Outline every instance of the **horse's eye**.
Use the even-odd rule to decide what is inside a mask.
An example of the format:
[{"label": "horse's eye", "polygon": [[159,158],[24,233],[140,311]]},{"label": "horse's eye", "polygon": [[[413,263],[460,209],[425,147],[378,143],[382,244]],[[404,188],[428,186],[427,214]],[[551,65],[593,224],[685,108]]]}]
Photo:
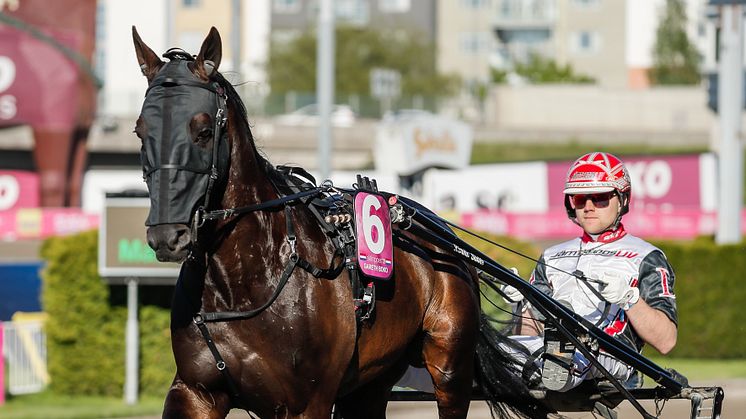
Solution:
[{"label": "horse's eye", "polygon": [[199,131],[199,132],[197,136],[197,141],[200,143],[205,143],[210,140],[212,139],[212,132],[213,132],[211,128],[204,128]]}]

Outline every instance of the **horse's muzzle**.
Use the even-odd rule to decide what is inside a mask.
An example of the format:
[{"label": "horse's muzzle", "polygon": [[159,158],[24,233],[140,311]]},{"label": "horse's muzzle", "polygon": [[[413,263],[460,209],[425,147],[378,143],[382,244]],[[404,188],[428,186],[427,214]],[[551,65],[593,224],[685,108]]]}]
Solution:
[{"label": "horse's muzzle", "polygon": [[191,232],[188,226],[184,224],[161,224],[147,228],[147,240],[149,245],[155,252],[157,259],[162,262],[180,262],[184,261],[188,254],[191,243]]}]

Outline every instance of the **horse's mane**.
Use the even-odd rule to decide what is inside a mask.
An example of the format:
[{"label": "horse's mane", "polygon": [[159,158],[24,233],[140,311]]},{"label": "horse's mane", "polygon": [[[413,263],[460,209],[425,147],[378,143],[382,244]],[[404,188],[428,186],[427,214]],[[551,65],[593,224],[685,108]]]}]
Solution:
[{"label": "horse's mane", "polygon": [[241,122],[237,127],[237,130],[244,130],[247,136],[247,140],[251,143],[255,156],[257,162],[262,169],[271,179],[276,180],[283,179],[283,174],[277,170],[259,150],[255,143],[248,119],[248,112],[243,101],[233,85],[218,71],[211,77],[225,90],[228,102],[233,104]]}]

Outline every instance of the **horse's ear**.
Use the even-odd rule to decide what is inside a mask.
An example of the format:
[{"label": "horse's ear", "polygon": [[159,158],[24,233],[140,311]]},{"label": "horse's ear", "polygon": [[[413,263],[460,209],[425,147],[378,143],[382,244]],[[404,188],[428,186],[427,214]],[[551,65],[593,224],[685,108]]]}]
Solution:
[{"label": "horse's ear", "polygon": [[142,72],[150,82],[160,68],[163,62],[141,39],[134,25],[132,25],[132,31],[133,39],[137,57],[138,63]]},{"label": "horse's ear", "polygon": [[203,42],[199,53],[196,59],[195,71],[197,72],[206,79],[212,75],[217,71],[221,61],[222,55],[222,41],[219,33],[215,27],[211,27],[209,33]]}]

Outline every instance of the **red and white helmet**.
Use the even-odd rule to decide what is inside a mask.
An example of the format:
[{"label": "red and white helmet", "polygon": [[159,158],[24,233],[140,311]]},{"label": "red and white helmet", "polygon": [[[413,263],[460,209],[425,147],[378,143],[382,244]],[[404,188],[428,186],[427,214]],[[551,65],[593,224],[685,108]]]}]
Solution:
[{"label": "red and white helmet", "polygon": [[601,152],[593,152],[582,156],[575,161],[567,172],[564,191],[565,197],[565,207],[571,220],[575,218],[575,213],[570,204],[569,195],[580,194],[589,194],[616,191],[622,204],[620,213],[620,217],[628,212],[631,192],[631,183],[629,173],[621,159],[609,153]]}]

